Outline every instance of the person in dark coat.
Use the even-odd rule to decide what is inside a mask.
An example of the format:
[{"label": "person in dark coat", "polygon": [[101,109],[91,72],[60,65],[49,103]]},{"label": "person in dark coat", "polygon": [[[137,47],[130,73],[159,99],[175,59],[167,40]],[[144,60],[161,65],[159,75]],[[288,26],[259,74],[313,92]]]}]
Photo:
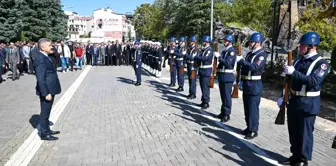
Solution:
[{"label": "person in dark coat", "polygon": [[39,51],[34,58],[34,64],[35,73],[37,81],[36,90],[36,95],[38,95],[40,99],[41,110],[40,117],[40,123],[38,127],[38,133],[42,141],[43,140],[58,140],[58,138],[52,135],[61,133],[58,131],[52,131],[49,126],[49,119],[55,95],[60,94],[61,92],[61,87],[59,79],[57,74],[57,70],[55,69],[55,65],[51,58],[47,55],[53,53],[51,43],[49,39],[41,38],[38,43]]}]

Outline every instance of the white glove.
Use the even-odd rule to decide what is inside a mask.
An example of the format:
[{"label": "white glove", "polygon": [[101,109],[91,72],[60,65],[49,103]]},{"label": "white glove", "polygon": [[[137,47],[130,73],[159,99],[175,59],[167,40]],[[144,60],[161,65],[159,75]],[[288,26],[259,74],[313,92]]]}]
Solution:
[{"label": "white glove", "polygon": [[243,89],[243,85],[241,81],[239,82],[238,83],[238,89],[242,91]]},{"label": "white glove", "polygon": [[164,51],[168,50],[166,49],[168,48],[164,48]]},{"label": "white glove", "polygon": [[170,53],[173,54],[174,52],[174,50],[170,50]]},{"label": "white glove", "polygon": [[245,59],[241,56],[237,56],[237,62],[238,62],[243,59]]},{"label": "white glove", "polygon": [[214,54],[217,59],[220,55],[220,53],[219,52],[215,52]]},{"label": "white glove", "polygon": [[280,107],[281,106],[283,102],[283,98],[282,97],[278,99],[277,102],[278,107]]},{"label": "white glove", "polygon": [[285,72],[284,70],[285,74],[292,75],[292,74],[295,70],[294,66],[286,66],[285,68]]},{"label": "white glove", "polygon": [[185,51],[183,51],[182,54],[184,55],[188,52]]}]

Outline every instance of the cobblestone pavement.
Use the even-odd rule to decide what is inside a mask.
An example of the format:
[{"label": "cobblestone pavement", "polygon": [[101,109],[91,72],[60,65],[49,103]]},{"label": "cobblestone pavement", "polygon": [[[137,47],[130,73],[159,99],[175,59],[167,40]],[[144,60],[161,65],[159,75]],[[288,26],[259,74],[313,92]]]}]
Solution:
[{"label": "cobblestone pavement", "polygon": [[[13,81],[9,79],[0,85],[0,142],[0,165],[4,165],[4,164],[10,156],[11,154],[15,152],[18,148],[31,133],[36,125],[36,124],[40,110],[39,100],[35,93],[36,79],[34,75],[26,75],[20,77],[20,80],[12,82]],[[78,72],[58,73],[58,75],[62,85],[62,94],[56,96],[55,101],[56,103],[65,91],[74,81],[81,72],[77,71]]]},{"label": "cobblestone pavement", "polygon": [[[133,68],[122,66],[120,67],[92,67],[88,74],[55,124],[54,130],[61,130],[60,140],[53,142],[44,142],[29,164],[33,166],[64,165],[74,166],[79,165],[90,165],[94,166],[107,165],[175,165],[225,165],[230,166],[235,165],[258,166],[276,165],[276,160],[281,160],[290,155],[289,150],[287,127],[274,125],[274,120],[278,110],[274,102],[263,99],[261,104],[260,125],[259,137],[251,141],[245,141],[241,135],[237,134],[240,130],[245,128],[242,99],[234,99],[231,121],[224,125],[214,118],[219,112],[220,104],[219,92],[217,87],[211,90],[211,98],[210,109],[203,111],[194,105],[200,102],[201,93],[198,87],[198,98],[192,101],[184,100],[189,87],[185,84],[185,92],[177,93],[167,87],[169,74],[165,69],[160,80],[144,73],[142,86],[136,87],[131,83],[134,77]],[[314,157],[310,165],[333,165],[336,161],[336,151],[330,148],[331,144],[331,139],[336,133],[335,124],[318,118],[316,123],[315,134]]]}]

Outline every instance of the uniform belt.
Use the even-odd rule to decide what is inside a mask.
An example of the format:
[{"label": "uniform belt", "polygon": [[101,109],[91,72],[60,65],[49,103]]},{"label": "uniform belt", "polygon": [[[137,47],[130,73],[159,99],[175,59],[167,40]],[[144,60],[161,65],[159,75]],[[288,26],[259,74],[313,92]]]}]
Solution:
[{"label": "uniform belt", "polygon": [[234,73],[234,70],[232,68],[231,70],[227,69],[218,69],[217,72],[226,73]]},{"label": "uniform belt", "polygon": [[320,96],[320,91],[311,92],[299,91],[295,91],[291,89],[290,91],[292,95],[297,96],[312,97]]},{"label": "uniform belt", "polygon": [[261,76],[243,76],[242,74],[241,78],[244,80],[261,80]]},{"label": "uniform belt", "polygon": [[182,58],[176,58],[176,60],[185,60]]},{"label": "uniform belt", "polygon": [[189,61],[188,59],[187,63],[194,63],[194,61]]},{"label": "uniform belt", "polygon": [[154,57],[157,59],[159,59],[159,57]]},{"label": "uniform belt", "polygon": [[212,65],[201,65],[200,68],[212,68],[214,66]]}]

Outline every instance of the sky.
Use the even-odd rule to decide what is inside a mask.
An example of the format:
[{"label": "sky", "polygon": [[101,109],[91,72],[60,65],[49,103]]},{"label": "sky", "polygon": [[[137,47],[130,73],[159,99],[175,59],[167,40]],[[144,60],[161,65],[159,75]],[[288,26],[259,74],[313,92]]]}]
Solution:
[{"label": "sky", "polygon": [[92,15],[94,10],[101,8],[105,8],[109,7],[114,11],[117,13],[121,13],[126,14],[124,13],[129,12],[133,13],[137,6],[138,6],[143,3],[149,3],[153,4],[154,0],[61,0],[61,1],[63,5],[63,10],[77,12],[79,15],[88,16]]}]

